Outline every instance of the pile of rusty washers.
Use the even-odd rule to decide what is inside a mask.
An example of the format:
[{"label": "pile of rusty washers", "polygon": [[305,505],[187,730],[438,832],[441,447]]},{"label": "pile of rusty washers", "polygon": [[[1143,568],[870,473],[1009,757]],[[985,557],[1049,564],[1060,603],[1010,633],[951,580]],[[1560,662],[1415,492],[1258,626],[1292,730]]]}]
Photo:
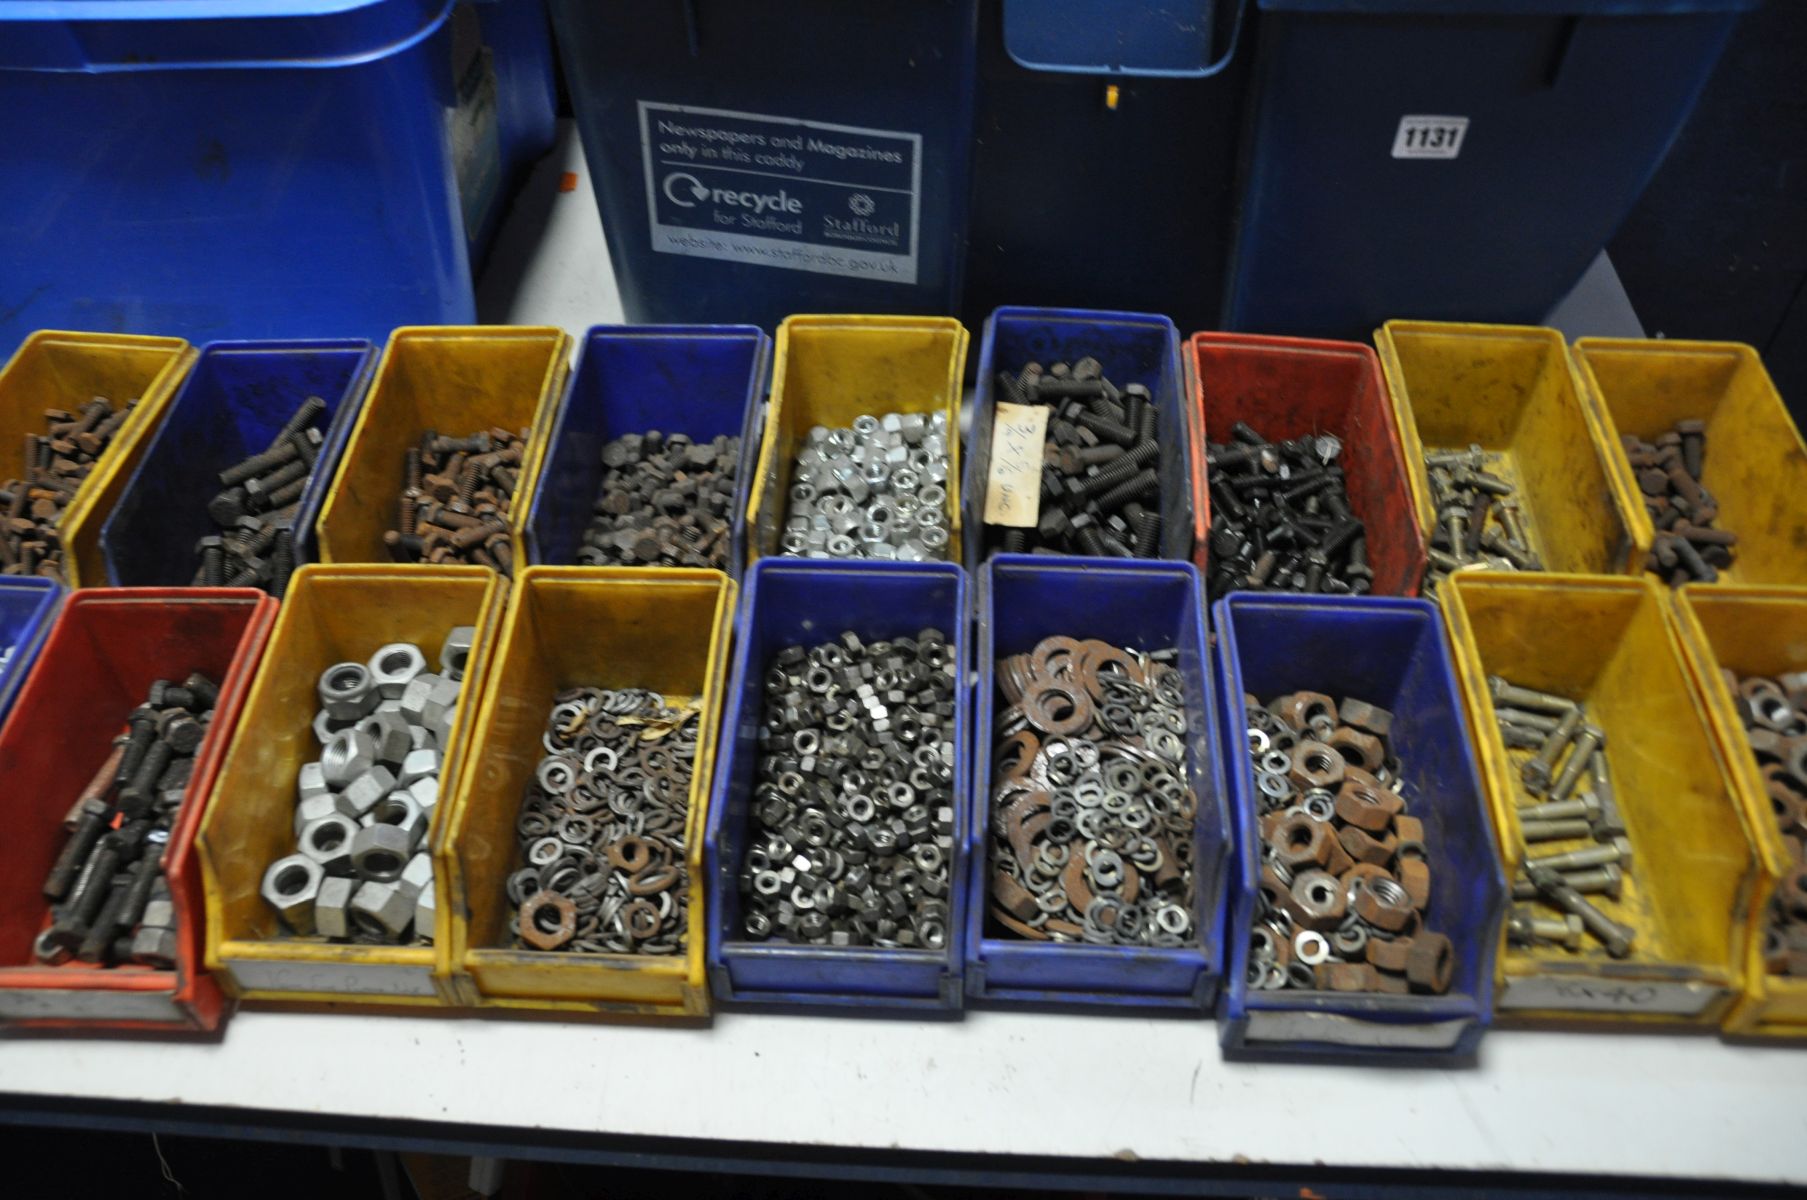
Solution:
[{"label": "pile of rusty washers", "polygon": [[[1515,685],[1495,675],[1487,679],[1504,743],[1509,751],[1529,751],[1518,763],[1519,780],[1526,797],[1516,808],[1524,849],[1523,872],[1513,883],[1514,899],[1541,903],[1556,912],[1546,916],[1530,905],[1516,905],[1508,921],[1508,939],[1512,945],[1582,951],[1589,937],[1614,957],[1626,957],[1634,944],[1637,930],[1612,919],[1586,897],[1592,894],[1619,901],[1633,848],[1616,801],[1602,730],[1588,721],[1584,705],[1574,699]],[[1551,843],[1578,843],[1579,847],[1537,852]]]},{"label": "pile of rusty washers", "polygon": [[195,546],[200,562],[190,586],[258,587],[281,596],[295,567],[294,520],[302,496],[312,476],[325,438],[316,425],[327,409],[323,399],[308,396],[262,452],[250,456],[218,473],[222,490],[210,500],[207,512],[221,532],[201,538]]},{"label": "pile of rusty washers", "polygon": [[1769,799],[1790,863],[1772,900],[1763,948],[1764,962],[1769,973],[1807,979],[1807,671],[1787,673],[1775,677],[1753,676],[1740,679],[1730,671],[1723,672],[1763,778]]},{"label": "pile of rusty washers", "polygon": [[1514,484],[1488,468],[1499,458],[1473,443],[1465,450],[1432,451],[1424,456],[1435,519],[1428,549],[1428,585],[1433,588],[1451,573],[1465,567],[1479,566],[1491,570],[1542,571],[1544,563],[1534,549]]},{"label": "pile of rusty washers", "polygon": [[1098,359],[1086,356],[1073,363],[1027,363],[1017,374],[999,373],[999,398],[1008,403],[1051,408],[1043,451],[1038,522],[1034,528],[987,526],[991,547],[1009,553],[1031,552],[1148,558],[1159,556],[1162,530],[1156,408],[1149,388],[1142,384],[1112,385]]},{"label": "pile of rusty washers", "polygon": [[695,703],[672,705],[660,693],[644,689],[574,688],[556,695],[543,738],[546,755],[539,763],[515,824],[524,864],[510,876],[505,889],[518,949],[659,955],[681,954],[687,944],[689,876],[685,860],[685,832],[699,731],[699,708]]},{"label": "pile of rusty washers", "polygon": [[996,664],[1000,700],[992,774],[990,889],[992,918],[1006,931],[1031,940],[1173,947],[1197,944],[1200,934],[1194,918],[1196,799],[1187,776],[1187,714],[1183,682],[1172,648],[1142,653],[1099,640],[1055,636]]},{"label": "pile of rusty washers", "polygon": [[384,542],[395,562],[464,563],[483,565],[510,576],[514,567],[509,516],[516,486],[519,481],[526,437],[497,427],[462,438],[441,436],[436,430],[425,431],[418,445],[406,449],[398,526],[384,534]]},{"label": "pile of rusty washers", "polygon": [[1456,955],[1449,937],[1426,927],[1433,883],[1422,821],[1408,814],[1400,763],[1390,749],[1393,713],[1352,696],[1338,702],[1324,692],[1300,691],[1279,696],[1264,706],[1246,695],[1249,748],[1254,770],[1261,842],[1256,917],[1250,933],[1249,987],[1261,990],[1297,989],[1359,992],[1443,994],[1452,984]]},{"label": "pile of rusty washers", "polygon": [[22,477],[0,483],[0,504],[5,517],[0,523],[0,575],[41,576],[66,584],[65,551],[58,528],[61,515],[138,402],[133,398],[116,410],[107,398],[93,397],[78,415],[59,409],[46,409],[47,434],[25,434]]},{"label": "pile of rusty washers", "polygon": [[192,673],[179,685],[162,679],[151,684],[146,702],[129,714],[126,733],[64,818],[69,835],[42,889],[52,906],[51,923],[36,937],[34,955],[53,966],[73,959],[113,967],[129,963],[168,970],[176,965],[176,933],[163,856],[191,777],[195,753],[205,736],[219,695],[216,684],[203,674]]},{"label": "pile of rusty washers", "polygon": [[1645,505],[1656,527],[1656,537],[1644,567],[1676,586],[1692,581],[1711,582],[1718,578],[1718,570],[1732,565],[1737,538],[1734,532],[1714,528],[1719,505],[1701,483],[1706,452],[1705,421],[1685,418],[1650,443],[1630,434],[1620,437]]}]

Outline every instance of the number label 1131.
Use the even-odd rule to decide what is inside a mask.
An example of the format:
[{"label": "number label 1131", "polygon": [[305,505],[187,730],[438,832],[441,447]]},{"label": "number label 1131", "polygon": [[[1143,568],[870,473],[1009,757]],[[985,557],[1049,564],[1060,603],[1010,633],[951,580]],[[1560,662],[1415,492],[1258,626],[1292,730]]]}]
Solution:
[{"label": "number label 1131", "polygon": [[1401,118],[1392,149],[1392,157],[1415,159],[1455,159],[1460,153],[1469,124],[1468,117],[1445,116],[1408,115]]}]

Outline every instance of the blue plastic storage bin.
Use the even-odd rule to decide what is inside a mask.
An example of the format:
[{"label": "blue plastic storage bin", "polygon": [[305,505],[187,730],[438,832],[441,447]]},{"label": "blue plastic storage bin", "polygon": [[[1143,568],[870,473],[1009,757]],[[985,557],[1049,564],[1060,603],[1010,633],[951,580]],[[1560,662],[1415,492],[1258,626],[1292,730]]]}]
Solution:
[{"label": "blue plastic storage bin", "polygon": [[46,638],[63,594],[62,586],[47,578],[0,576],[0,650],[10,648],[11,652],[0,672],[0,726],[4,722],[12,703]]},{"label": "blue plastic storage bin", "polygon": [[998,528],[983,525],[999,371],[1018,372],[1026,362],[1072,362],[1089,354],[1099,360],[1106,378],[1119,388],[1134,383],[1149,387],[1157,413],[1162,523],[1160,558],[1184,562],[1191,558],[1193,535],[1191,488],[1192,450],[1178,332],[1168,317],[1145,313],[1011,307],[998,309],[985,321],[962,490],[966,566],[970,572],[998,549]]},{"label": "blue plastic storage bin", "polygon": [[[1231,843],[1224,791],[1202,589],[1197,571],[1191,564],[1017,555],[995,557],[980,573],[977,610],[978,652],[970,823],[967,832],[966,992],[971,999],[1005,1004],[1178,1010],[1198,1015],[1215,1001],[1224,961],[1223,922]],[[1197,802],[1194,863],[1196,946],[1169,948],[1037,942],[1014,937],[988,920],[992,730],[997,703],[995,665],[999,658],[1030,651],[1045,637],[1101,638],[1118,646],[1147,650],[1178,649],[1190,723],[1187,775]]]},{"label": "blue plastic storage bin", "polygon": [[178,334],[198,343],[228,337],[384,337],[398,324],[469,323],[475,316],[471,266],[532,159],[548,149],[556,132],[550,44],[542,0],[185,0],[0,0],[0,267],[0,356],[32,330],[45,327]]},{"label": "blue plastic storage bin", "polygon": [[1634,204],[1691,111],[1740,15],[1759,0],[1261,0],[1254,103],[1225,326],[1248,331],[1362,338],[1395,317],[1538,324],[1577,281]]},{"label": "blue plastic storage bin", "polygon": [[221,532],[207,512],[208,501],[221,489],[217,474],[251,455],[263,452],[308,396],[318,396],[328,407],[317,427],[325,434],[316,465],[300,500],[294,523],[297,566],[313,561],[314,526],[378,360],[378,348],[365,340],[218,342],[204,348],[101,531],[101,551],[110,587],[189,586],[199,563],[194,546],[200,538]]},{"label": "blue plastic storage bin", "polygon": [[727,572],[738,580],[745,563],[745,515],[759,442],[770,341],[756,326],[595,326],[587,332],[552,423],[549,445],[523,534],[531,564],[559,565],[575,563],[602,479],[601,449],[613,437],[656,429],[706,442],[724,434],[741,437]]},{"label": "blue plastic storage bin", "polygon": [[[971,659],[966,575],[957,565],[767,559],[754,564],[743,592],[706,837],[708,969],[714,996],[722,1003],[784,1011],[807,1009],[906,1009],[950,1015],[962,1006],[963,935],[967,919],[964,829],[968,820],[971,695],[964,676]],[[949,879],[947,943],[941,950],[811,946],[743,940],[738,878],[744,857],[757,764],[766,662],[784,646],[820,644],[849,629],[866,641],[913,635],[927,626],[946,632],[963,671],[955,699],[954,830]]]},{"label": "blue plastic storage bin", "polygon": [[[1220,713],[1237,867],[1227,932],[1229,956],[1218,1017],[1226,1057],[1453,1063],[1471,1057],[1492,1015],[1493,977],[1507,892],[1440,613],[1426,601],[1386,598],[1232,593],[1213,607]],[[1426,921],[1453,942],[1457,964],[1450,992],[1441,996],[1250,989],[1247,984],[1260,843],[1244,694],[1264,699],[1302,689],[1363,699],[1395,713],[1391,747],[1401,762],[1409,814],[1423,821],[1433,888]]]}]

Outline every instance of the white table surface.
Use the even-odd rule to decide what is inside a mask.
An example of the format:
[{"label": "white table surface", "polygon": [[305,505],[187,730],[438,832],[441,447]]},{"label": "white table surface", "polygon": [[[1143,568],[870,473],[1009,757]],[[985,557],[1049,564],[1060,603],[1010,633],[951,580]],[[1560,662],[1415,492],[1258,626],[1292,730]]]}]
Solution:
[{"label": "white table surface", "polygon": [[[218,1043],[27,1036],[0,1037],[0,1092],[315,1115],[778,1144],[1231,1164],[1521,1171],[1785,1181],[1807,1179],[1807,1094],[1800,1057],[1790,1051],[1726,1045],[1711,1037],[1490,1032],[1475,1069],[1386,1069],[1225,1063],[1211,1021],[974,1012],[958,1023],[720,1014],[709,1029],[248,1011],[236,1014]],[[559,324],[572,331],[622,318],[576,138],[567,136],[505,232],[481,299],[486,320]],[[1560,318],[1571,332],[1636,332],[1636,320],[1603,259]],[[575,191],[555,190],[564,169],[578,172]]]}]

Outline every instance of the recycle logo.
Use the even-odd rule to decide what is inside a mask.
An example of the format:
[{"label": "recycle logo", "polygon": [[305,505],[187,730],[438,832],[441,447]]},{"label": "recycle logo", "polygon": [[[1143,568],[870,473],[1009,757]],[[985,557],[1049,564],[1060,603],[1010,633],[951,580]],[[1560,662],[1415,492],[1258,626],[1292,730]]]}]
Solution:
[{"label": "recycle logo", "polygon": [[849,199],[848,204],[851,211],[856,215],[862,217],[867,217],[872,215],[876,207],[875,203],[871,196],[865,193],[854,193]]}]

